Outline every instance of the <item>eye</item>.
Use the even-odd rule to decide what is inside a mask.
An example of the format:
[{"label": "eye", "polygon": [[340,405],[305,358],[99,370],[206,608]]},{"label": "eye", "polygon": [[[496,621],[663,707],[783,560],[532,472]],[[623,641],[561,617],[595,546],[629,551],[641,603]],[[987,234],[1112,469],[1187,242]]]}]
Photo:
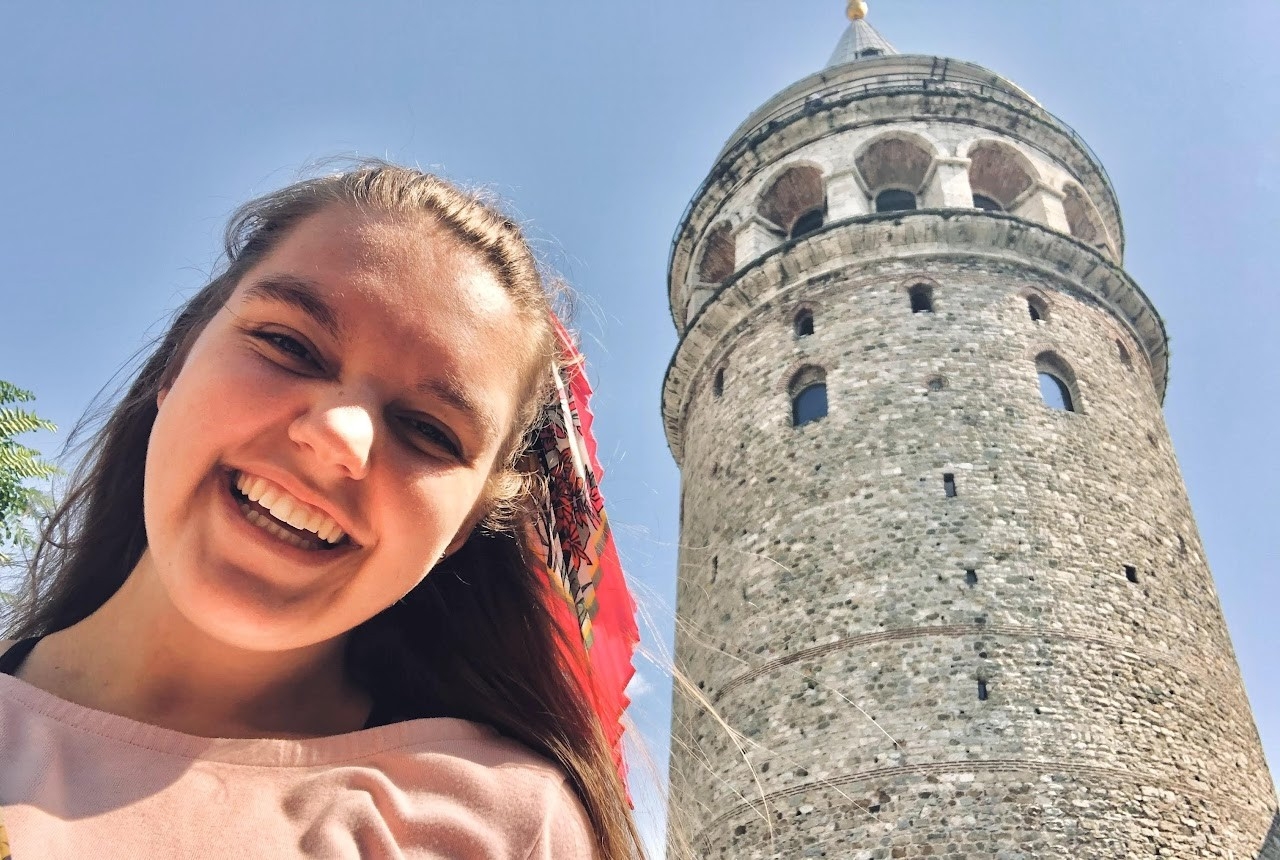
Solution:
[{"label": "eye", "polygon": [[418,447],[425,445],[441,449],[454,458],[461,458],[461,451],[459,445],[454,441],[450,434],[435,423],[417,416],[406,415],[399,420]]},{"label": "eye", "polygon": [[287,334],[276,331],[257,331],[252,334],[257,339],[270,345],[274,351],[292,360],[304,362],[314,368],[320,368],[320,363],[313,355],[310,349],[299,340]]}]

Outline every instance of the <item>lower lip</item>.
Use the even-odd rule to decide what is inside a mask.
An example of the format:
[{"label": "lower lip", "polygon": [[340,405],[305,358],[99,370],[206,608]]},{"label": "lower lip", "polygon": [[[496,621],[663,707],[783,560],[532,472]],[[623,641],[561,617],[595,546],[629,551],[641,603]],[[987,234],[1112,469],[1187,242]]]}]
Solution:
[{"label": "lower lip", "polygon": [[276,537],[248,520],[241,509],[242,502],[232,489],[231,472],[225,472],[219,477],[220,492],[226,512],[236,528],[252,539],[254,543],[290,560],[310,566],[324,565],[342,558],[355,548],[349,541],[331,549],[308,550],[296,547]]}]

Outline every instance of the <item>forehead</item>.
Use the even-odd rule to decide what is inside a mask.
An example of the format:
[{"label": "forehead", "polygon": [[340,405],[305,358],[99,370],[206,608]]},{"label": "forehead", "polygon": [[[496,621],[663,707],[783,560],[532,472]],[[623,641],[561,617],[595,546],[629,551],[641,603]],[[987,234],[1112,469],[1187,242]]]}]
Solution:
[{"label": "forehead", "polygon": [[352,207],[334,205],[324,209],[296,224],[256,268],[281,267],[316,283],[337,298],[359,297],[373,304],[394,304],[402,315],[427,316],[442,312],[467,312],[477,317],[476,322],[502,322],[515,308],[507,292],[477,253],[467,247],[450,232],[426,217],[362,212]]}]

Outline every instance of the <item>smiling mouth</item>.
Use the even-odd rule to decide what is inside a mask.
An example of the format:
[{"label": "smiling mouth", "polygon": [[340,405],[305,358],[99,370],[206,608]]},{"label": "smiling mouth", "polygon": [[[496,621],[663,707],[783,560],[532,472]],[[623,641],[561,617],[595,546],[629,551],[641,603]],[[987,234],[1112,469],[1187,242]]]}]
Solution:
[{"label": "smiling mouth", "polygon": [[228,489],[244,517],[248,522],[281,541],[301,550],[320,552],[332,551],[352,544],[351,540],[330,517],[304,504],[265,479],[232,470],[229,477]]}]

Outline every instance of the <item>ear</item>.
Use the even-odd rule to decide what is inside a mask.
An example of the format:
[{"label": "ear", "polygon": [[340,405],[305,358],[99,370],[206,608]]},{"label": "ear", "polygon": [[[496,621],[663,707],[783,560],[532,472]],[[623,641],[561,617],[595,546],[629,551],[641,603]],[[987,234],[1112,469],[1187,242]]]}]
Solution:
[{"label": "ear", "polygon": [[463,523],[454,537],[441,555],[439,561],[443,561],[451,556],[460,549],[471,537],[484,515],[484,509],[479,507],[473,511]]},{"label": "ear", "polygon": [[460,549],[471,536],[474,530],[474,523],[468,522],[453,540],[446,548],[439,560],[441,562],[448,558]]},{"label": "ear", "polygon": [[475,507],[468,516],[459,529],[457,533],[445,550],[440,559],[442,561],[455,553],[469,540],[478,526],[484,521],[491,511],[494,502],[493,479],[486,483],[485,490]]}]

